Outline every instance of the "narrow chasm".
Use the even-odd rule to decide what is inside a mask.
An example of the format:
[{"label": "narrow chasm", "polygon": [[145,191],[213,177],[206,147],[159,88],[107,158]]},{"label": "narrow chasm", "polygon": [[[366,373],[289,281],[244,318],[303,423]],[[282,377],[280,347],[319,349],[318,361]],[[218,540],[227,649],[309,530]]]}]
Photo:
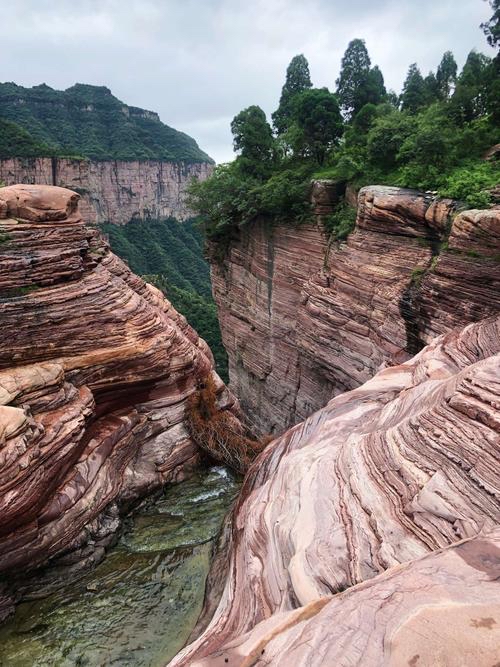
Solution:
[{"label": "narrow chasm", "polygon": [[401,295],[399,303],[399,311],[404,321],[406,336],[406,352],[413,356],[422,350],[426,343],[421,338],[420,328],[421,314],[420,301],[421,283],[428,271],[432,269],[436,260],[440,253],[443,243],[442,236],[434,229],[428,226],[425,240],[429,245],[431,256],[427,267],[418,267],[414,269],[411,275],[409,283]]}]

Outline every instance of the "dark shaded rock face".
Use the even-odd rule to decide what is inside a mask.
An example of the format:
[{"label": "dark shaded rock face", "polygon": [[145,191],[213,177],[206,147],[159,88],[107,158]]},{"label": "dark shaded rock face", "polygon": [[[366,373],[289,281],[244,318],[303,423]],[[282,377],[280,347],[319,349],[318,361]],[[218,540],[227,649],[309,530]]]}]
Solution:
[{"label": "dark shaded rock face", "polygon": [[219,311],[223,340],[229,356],[230,382],[256,432],[280,432],[323,406],[332,397],[359,386],[381,369],[405,361],[438,335],[500,311],[500,210],[455,212],[455,203],[413,191],[387,187],[366,187],[359,192],[356,228],[345,243],[330,245],[320,222],[340,193],[328,191],[328,182],[321,182],[313,188],[312,196],[319,224],[268,226],[261,222],[241,229],[231,242],[224,262],[212,264],[213,288]]},{"label": "dark shaded rock face", "polygon": [[64,188],[37,186],[13,186],[0,189],[0,315],[3,343],[0,352],[0,577],[10,582],[12,573],[23,574],[62,555],[67,562],[90,557],[117,530],[121,507],[168,482],[180,479],[198,462],[199,454],[184,425],[184,404],[201,379],[213,374],[220,408],[235,410],[235,401],[213,370],[213,358],[207,345],[173,308],[160,291],[138,278],[112,253],[99,233],[84,224],[78,210],[78,195]]}]

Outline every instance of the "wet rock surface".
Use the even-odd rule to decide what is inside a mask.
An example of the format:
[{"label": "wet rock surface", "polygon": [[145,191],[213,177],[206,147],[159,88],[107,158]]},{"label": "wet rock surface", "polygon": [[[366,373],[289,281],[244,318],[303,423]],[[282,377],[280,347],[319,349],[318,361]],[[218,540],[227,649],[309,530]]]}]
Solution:
[{"label": "wet rock surface", "polygon": [[204,472],[196,473],[184,482],[170,487],[162,494],[143,504],[126,522],[119,543],[110,550],[105,561],[79,577],[72,577],[71,581],[46,597],[25,602],[18,606],[15,616],[0,628],[0,665],[12,667],[31,667],[119,665],[158,667],[165,664],[185,643],[201,609],[213,542],[239,485],[225,468],[216,467]]}]

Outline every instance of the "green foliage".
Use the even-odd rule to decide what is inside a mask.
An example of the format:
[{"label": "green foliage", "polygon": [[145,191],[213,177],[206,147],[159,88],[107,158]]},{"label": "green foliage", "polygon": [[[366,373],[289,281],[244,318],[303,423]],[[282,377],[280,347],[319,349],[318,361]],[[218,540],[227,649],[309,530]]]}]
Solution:
[{"label": "green foliage", "polygon": [[436,73],[436,81],[438,93],[441,99],[445,100],[449,98],[454,84],[456,83],[457,75],[457,64],[451,51],[447,51],[443,56]]},{"label": "green foliage", "polygon": [[187,202],[190,208],[198,213],[203,223],[205,234],[212,239],[219,239],[226,235],[228,230],[234,225],[244,224],[255,218],[258,213],[258,209],[251,192],[260,185],[258,181],[249,177],[243,178],[236,161],[229,164],[217,165],[210,178],[204,181],[193,180],[188,188],[188,197]]},{"label": "green foliage", "polygon": [[487,38],[488,43],[493,47],[500,45],[500,0],[490,0],[490,5],[493,11],[493,14],[487,22],[480,24]]},{"label": "green foliage", "polygon": [[457,84],[451,100],[450,109],[450,114],[459,123],[470,122],[486,114],[488,109],[488,96],[491,72],[491,59],[486,56],[475,51],[471,51],[468,55],[465,65],[457,80]]},{"label": "green foliage", "polygon": [[108,236],[111,248],[118,255],[127,261],[131,269],[139,275],[143,275],[165,293],[176,309],[184,315],[199,335],[208,342],[216,359],[217,369],[222,378],[227,381],[227,358],[222,344],[215,305],[212,298],[208,264],[203,256],[203,239],[196,222],[192,220],[181,223],[173,219],[144,222],[133,221],[123,226],[108,224],[101,226],[102,231]]},{"label": "green foliage", "polygon": [[347,118],[353,118],[365,104],[370,103],[378,104],[383,100],[386,94],[382,72],[377,66],[371,69],[371,61],[364,40],[354,39],[349,44],[342,59],[340,74],[336,82],[337,88],[337,94],[342,110]]},{"label": "green foliage", "polygon": [[320,89],[311,89],[303,92],[295,98],[294,111],[293,115],[298,131],[295,140],[294,153],[312,156],[318,164],[322,165],[328,152],[340,139],[343,129],[343,123],[336,97],[325,88]]},{"label": "green foliage", "polygon": [[377,167],[383,172],[389,172],[396,167],[398,155],[404,143],[412,132],[413,122],[409,115],[400,112],[392,108],[388,108],[386,113],[381,113],[377,119],[373,122],[367,134],[367,156],[371,164]]},{"label": "green foliage", "polygon": [[410,113],[415,113],[426,104],[428,93],[424,80],[416,63],[410,65],[403,87],[403,90],[401,96],[401,109]]},{"label": "green foliage", "polygon": [[274,171],[268,179],[264,181],[242,176],[237,160],[230,164],[218,165],[209,179],[202,181],[193,180],[188,189],[188,204],[193,210],[197,211],[203,224],[204,230],[208,238],[219,241],[227,237],[232,228],[250,223],[259,216],[275,223],[286,221],[290,222],[304,220],[310,212],[308,193],[312,171],[311,165],[306,164],[292,168],[282,168]]},{"label": "green foliage", "polygon": [[235,151],[240,152],[239,166],[243,173],[258,178],[265,178],[272,166],[274,155],[274,141],[271,128],[267,122],[265,114],[260,107],[254,105],[240,112],[233,120],[231,124],[231,130],[233,134],[233,143]]},{"label": "green foliage", "polygon": [[52,156],[57,154],[57,149],[35,139],[24,129],[15,123],[4,119],[0,118],[0,158],[21,157]]},{"label": "green foliage", "polygon": [[324,225],[330,239],[337,241],[344,241],[354,229],[356,220],[356,209],[350,206],[346,203],[342,201],[336,208],[333,213],[325,217],[324,221]]},{"label": "green foliage", "polygon": [[213,353],[218,373],[225,382],[229,382],[227,354],[222,344],[219,323],[216,306],[211,297],[205,297],[193,291],[180,288],[172,284],[162,275],[150,275],[142,276],[148,282],[154,285],[164,293],[177,311],[185,315],[189,323],[208,344]]},{"label": "green foliage", "polygon": [[[497,163],[484,161],[485,151],[499,141],[500,107],[500,61],[472,51],[461,73],[457,77],[457,66],[451,50],[444,54],[436,70],[423,78],[416,63],[410,65],[401,96],[385,90],[382,72],[372,65],[364,41],[357,39],[351,41],[343,57],[335,96],[325,89],[312,89],[307,62],[303,56],[297,56],[289,66],[278,110],[272,115],[277,136],[273,138],[263,112],[259,107],[249,107],[236,117],[232,125],[236,149],[241,153],[232,164],[217,167],[212,177],[203,183],[193,183],[190,189],[190,206],[199,212],[208,236],[224,245],[230,241],[232,230],[260,218],[272,223],[306,220],[310,215],[309,178],[328,178],[360,187],[374,182],[440,192],[444,195],[460,199],[470,206],[487,206],[491,201],[489,190],[500,182]],[[344,210],[337,210],[327,223],[339,238],[344,238],[353,224]],[[338,103],[349,121],[342,124]]]},{"label": "green foliage", "polygon": [[120,159],[124,160],[147,159],[206,161],[211,159],[197,145],[193,139],[162,123],[156,113],[126,105],[112,95],[106,87],[77,84],[64,91],[57,91],[44,84],[30,88],[24,88],[13,83],[2,83],[0,87],[0,157],[57,155],[61,156],[100,159]]},{"label": "green foliage", "polygon": [[132,271],[138,274],[163,274],[169,283],[186,290],[192,290],[206,297],[210,297],[211,291],[208,265],[203,257],[203,239],[194,221],[180,222],[172,219],[158,221],[154,220],[146,222],[133,221],[123,226],[107,224],[101,226],[102,231],[108,236],[111,247],[116,254],[127,260]]},{"label": "green foliage", "polygon": [[441,196],[459,200],[464,202],[468,207],[477,208],[486,208],[491,202],[491,198],[488,189],[500,183],[500,166],[496,162],[472,162],[464,166],[455,169],[450,175],[446,177],[442,186],[438,192]]},{"label": "green foliage", "polygon": [[273,125],[278,135],[283,134],[290,126],[292,122],[293,110],[293,101],[295,96],[312,87],[312,83],[310,77],[308,62],[302,53],[294,57],[287,68],[285,83],[282,90],[278,108],[272,115]]}]

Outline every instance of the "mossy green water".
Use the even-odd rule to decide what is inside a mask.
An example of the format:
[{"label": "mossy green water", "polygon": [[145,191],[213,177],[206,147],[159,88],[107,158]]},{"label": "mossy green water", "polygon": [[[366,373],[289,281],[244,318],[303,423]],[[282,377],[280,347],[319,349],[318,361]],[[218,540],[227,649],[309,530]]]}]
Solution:
[{"label": "mossy green water", "polygon": [[169,489],[159,498],[145,505],[130,519],[121,538],[102,563],[83,577],[44,599],[21,603],[13,618],[0,628],[0,666],[5,667],[94,667],[107,665],[156,667],[165,664],[184,645],[200,613],[213,540],[237,491],[238,483],[224,468],[215,467]]}]

